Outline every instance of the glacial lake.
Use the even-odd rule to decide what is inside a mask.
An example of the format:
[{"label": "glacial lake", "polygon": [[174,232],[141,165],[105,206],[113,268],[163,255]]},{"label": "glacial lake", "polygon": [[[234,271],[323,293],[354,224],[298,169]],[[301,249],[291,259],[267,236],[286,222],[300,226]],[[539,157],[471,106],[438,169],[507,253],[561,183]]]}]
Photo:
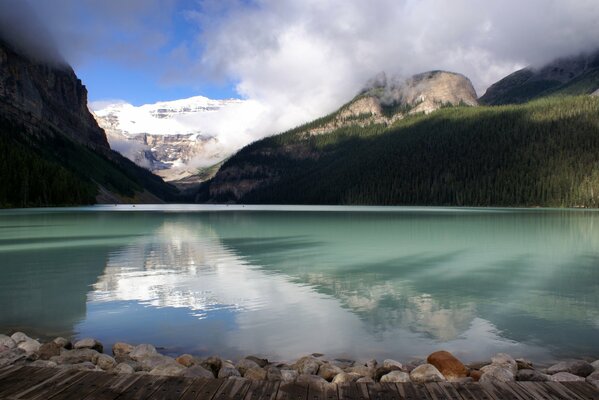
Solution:
[{"label": "glacial lake", "polygon": [[234,359],[253,353],[281,362],[314,352],[355,360],[392,358],[404,361],[425,357],[434,350],[447,349],[466,361],[482,360],[499,351],[545,363],[563,357],[599,357],[599,211],[573,210],[378,207],[207,206],[103,206],[56,209],[0,210],[0,333],[22,330],[41,339],[57,336],[99,338],[108,350],[114,341],[155,344],[164,354],[218,355]]}]

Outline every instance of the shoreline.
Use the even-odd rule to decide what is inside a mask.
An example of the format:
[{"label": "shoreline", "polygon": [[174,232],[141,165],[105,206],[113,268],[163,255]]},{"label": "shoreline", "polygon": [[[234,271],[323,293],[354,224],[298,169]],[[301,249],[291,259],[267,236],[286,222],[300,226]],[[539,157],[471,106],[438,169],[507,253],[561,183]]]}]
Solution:
[{"label": "shoreline", "polygon": [[99,371],[110,373],[120,373],[194,378],[223,379],[243,379],[253,381],[280,381],[284,383],[300,382],[325,384],[386,382],[391,383],[419,383],[442,382],[469,383],[473,382],[488,383],[523,381],[546,382],[588,382],[599,390],[599,359],[591,362],[584,360],[563,360],[547,367],[534,364],[530,361],[499,352],[489,360],[472,363],[463,363],[448,351],[438,351],[429,355],[426,360],[413,360],[406,363],[389,358],[381,361],[371,360],[364,362],[345,359],[327,359],[323,354],[313,353],[289,362],[278,362],[250,355],[234,361],[221,358],[217,356],[199,357],[189,354],[181,354],[175,357],[162,354],[151,344],[134,345],[122,342],[115,343],[111,349],[105,349],[101,342],[92,338],[84,338],[73,343],[69,340],[61,337],[43,343],[28,336],[22,332],[15,332],[11,336],[0,334],[0,367],[16,365]]}]

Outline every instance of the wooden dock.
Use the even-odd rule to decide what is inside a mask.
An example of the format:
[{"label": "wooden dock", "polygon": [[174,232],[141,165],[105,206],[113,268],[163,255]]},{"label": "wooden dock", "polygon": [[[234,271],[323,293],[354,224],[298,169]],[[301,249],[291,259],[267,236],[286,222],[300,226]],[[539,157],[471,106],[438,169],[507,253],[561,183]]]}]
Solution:
[{"label": "wooden dock", "polygon": [[290,400],[442,400],[554,400],[599,400],[599,390],[586,382],[568,383],[544,382],[518,382],[498,384],[459,384],[445,383],[413,384],[373,383],[327,384],[315,385],[261,381],[249,381],[242,379],[200,379],[111,373],[68,369],[13,366],[0,368],[0,400],[143,400]]}]

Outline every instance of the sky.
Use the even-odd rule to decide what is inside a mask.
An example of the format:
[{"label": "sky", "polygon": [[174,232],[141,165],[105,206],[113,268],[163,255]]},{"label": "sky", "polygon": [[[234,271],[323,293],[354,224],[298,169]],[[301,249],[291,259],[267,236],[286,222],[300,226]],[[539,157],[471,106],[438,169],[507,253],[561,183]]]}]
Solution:
[{"label": "sky", "polygon": [[524,66],[539,66],[555,58],[595,50],[599,45],[599,1],[593,0],[195,0],[0,0],[0,34],[8,35],[44,57],[66,60],[88,87],[90,101],[120,100],[136,105],[199,95],[215,98],[241,98],[250,100],[262,113],[250,130],[259,136],[280,131],[329,113],[352,98],[368,80],[384,70],[390,76],[405,77],[428,70],[443,69],[469,76],[480,96],[495,81]]}]

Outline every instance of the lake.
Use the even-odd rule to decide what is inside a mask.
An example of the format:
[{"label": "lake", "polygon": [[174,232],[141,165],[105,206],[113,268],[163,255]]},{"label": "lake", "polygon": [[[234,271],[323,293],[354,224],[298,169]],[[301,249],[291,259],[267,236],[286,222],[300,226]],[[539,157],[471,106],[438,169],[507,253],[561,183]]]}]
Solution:
[{"label": "lake", "polygon": [[215,354],[234,359],[251,353],[282,361],[314,352],[351,359],[394,358],[405,362],[444,348],[466,361],[482,360],[499,351],[544,362],[566,357],[590,356],[599,359],[599,211],[574,210],[375,207],[204,206],[103,206],[56,209],[2,210],[0,216],[0,333],[22,330],[41,339],[55,336],[96,337],[107,347],[116,341],[154,344],[167,354]]}]

